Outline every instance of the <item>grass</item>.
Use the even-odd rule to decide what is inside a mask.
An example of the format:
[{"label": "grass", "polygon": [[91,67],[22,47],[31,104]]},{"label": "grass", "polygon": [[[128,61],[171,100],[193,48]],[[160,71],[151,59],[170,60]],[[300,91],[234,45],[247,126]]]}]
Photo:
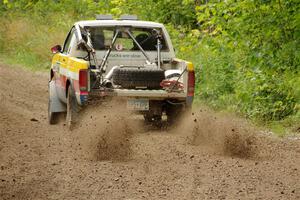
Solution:
[{"label": "grass", "polygon": [[50,66],[50,62],[46,63],[44,62],[35,55],[34,53],[16,50],[16,52],[12,54],[13,53],[7,54],[2,54],[1,57],[0,56],[2,62],[8,65],[18,65],[31,70],[34,71],[44,71],[48,70]]},{"label": "grass", "polygon": [[[0,56],[5,63],[10,64],[16,64],[21,65],[32,70],[44,70],[49,69],[52,55],[50,48],[57,44],[62,44],[64,40],[66,34],[69,28],[68,25],[58,27],[52,24],[44,24],[34,20],[29,19],[24,17],[13,16],[9,18],[1,17],[0,22],[2,25],[0,28]],[[55,30],[60,30],[59,32]]]},{"label": "grass", "polygon": [[[299,135],[300,133],[300,113],[299,111],[296,115],[292,115],[280,121],[270,121],[266,122],[259,120],[254,119],[254,120],[247,119],[247,117],[243,114],[234,112],[234,110],[229,107],[226,108],[222,107],[214,107],[213,109],[215,112],[228,114],[233,116],[237,118],[242,118],[246,119],[250,121],[257,127],[258,127],[263,130],[265,129],[271,132],[277,136],[280,137],[286,137],[292,135]],[[208,105],[207,102],[202,99],[196,97],[194,101],[194,107],[198,108],[199,107],[203,107],[203,105]],[[212,109],[211,105],[210,107],[209,105],[209,109]]]}]

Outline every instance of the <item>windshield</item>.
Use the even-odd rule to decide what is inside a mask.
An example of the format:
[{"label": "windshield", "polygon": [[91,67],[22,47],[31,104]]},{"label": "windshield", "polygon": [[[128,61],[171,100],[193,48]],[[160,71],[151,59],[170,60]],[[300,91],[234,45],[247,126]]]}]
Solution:
[{"label": "windshield", "polygon": [[[113,38],[116,32],[116,27],[84,27],[90,32],[90,36],[93,47],[96,50],[105,50],[109,49],[112,44]],[[136,40],[145,51],[157,51],[157,40],[153,33],[153,28],[131,27],[130,26],[129,30]],[[113,51],[139,51],[139,49],[135,42],[132,39],[125,30],[129,27],[117,27],[120,31],[114,44],[112,48]],[[162,35],[161,42],[161,51],[169,51],[168,47],[166,44],[164,35]],[[163,33],[160,28],[155,28],[161,33]]]}]

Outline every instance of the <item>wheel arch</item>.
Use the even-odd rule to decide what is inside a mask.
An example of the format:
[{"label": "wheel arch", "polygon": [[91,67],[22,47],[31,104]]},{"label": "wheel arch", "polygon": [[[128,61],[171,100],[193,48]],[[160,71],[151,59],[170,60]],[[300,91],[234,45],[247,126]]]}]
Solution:
[{"label": "wheel arch", "polygon": [[50,69],[50,77],[49,81],[51,81],[53,79],[54,75],[53,69]]},{"label": "wheel arch", "polygon": [[65,97],[67,98],[69,87],[71,84],[71,82],[68,78],[66,82],[66,88],[65,86],[66,90]]}]

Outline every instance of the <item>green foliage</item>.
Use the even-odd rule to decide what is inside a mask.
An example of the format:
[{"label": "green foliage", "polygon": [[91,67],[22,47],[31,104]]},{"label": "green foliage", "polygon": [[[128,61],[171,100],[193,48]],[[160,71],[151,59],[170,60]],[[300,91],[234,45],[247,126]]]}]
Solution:
[{"label": "green foliage", "polygon": [[194,0],[165,0],[161,1],[157,0],[112,0],[111,2],[112,8],[111,12],[117,16],[125,13],[136,14],[142,19],[153,21],[158,21],[165,24],[169,23],[175,26],[179,25],[183,25],[193,27],[196,22]]},{"label": "green foliage", "polygon": [[[234,111],[253,119],[267,122],[277,120],[294,122],[299,124],[300,120],[300,54],[299,50],[300,26],[300,0],[228,0],[224,1],[214,0],[78,0],[17,0],[19,1],[5,0],[0,2],[0,21],[3,25],[0,29],[0,52],[4,52],[18,61],[30,65],[41,65],[44,69],[44,63],[49,63],[50,57],[49,49],[52,45],[63,42],[66,33],[74,21],[88,19],[93,19],[95,14],[99,13],[106,14],[110,13],[117,17],[123,14],[136,14],[141,19],[161,22],[166,24],[173,41],[178,56],[192,61],[196,67],[197,83],[196,93],[197,99],[205,102],[214,108]],[[44,37],[47,32],[48,37]]]},{"label": "green foliage", "polygon": [[[234,110],[252,119],[267,121],[272,120],[281,120],[298,112],[299,114],[300,90],[299,73],[300,69],[299,56],[299,26],[299,1],[292,0],[288,1],[240,1],[228,0],[223,2],[215,1],[210,1],[206,4],[200,4],[195,7],[199,27],[193,30],[181,29],[177,34],[173,35],[179,54],[185,58],[190,59],[199,67],[197,71],[198,81],[197,93],[199,98],[215,108]],[[179,37],[184,34],[184,38]]]}]

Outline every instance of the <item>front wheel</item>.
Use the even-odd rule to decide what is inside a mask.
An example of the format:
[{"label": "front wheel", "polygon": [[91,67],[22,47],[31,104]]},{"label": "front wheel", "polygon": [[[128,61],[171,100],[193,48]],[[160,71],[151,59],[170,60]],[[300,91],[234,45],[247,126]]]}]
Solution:
[{"label": "front wheel", "polygon": [[67,100],[67,108],[66,123],[69,130],[72,130],[74,126],[76,123],[77,115],[79,111],[79,106],[77,102],[74,90],[71,86],[71,85],[68,87]]}]

